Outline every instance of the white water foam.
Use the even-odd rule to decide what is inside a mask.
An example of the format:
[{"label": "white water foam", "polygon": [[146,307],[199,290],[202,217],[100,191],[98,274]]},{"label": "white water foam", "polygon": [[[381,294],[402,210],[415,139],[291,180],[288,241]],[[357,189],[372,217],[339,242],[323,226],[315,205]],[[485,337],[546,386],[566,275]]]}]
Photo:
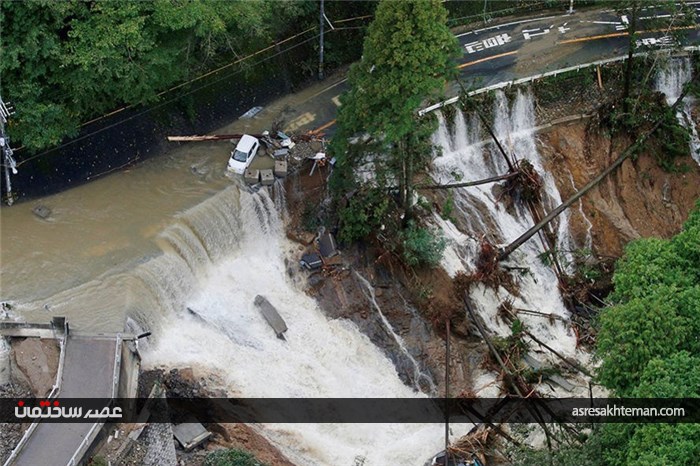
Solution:
[{"label": "white water foam", "polygon": [[[672,59],[667,67],[659,71],[656,78],[656,89],[665,94],[666,101],[668,105],[673,105],[682,92],[683,86],[692,79],[692,65],[689,58],[682,58],[680,59]],[[692,117],[692,111],[694,104],[694,99],[687,95],[675,114],[681,126],[689,129],[690,133],[690,148],[692,158],[700,165],[700,138],[697,127]]]},{"label": "white water foam", "polygon": [[403,354],[410,362],[413,368],[413,373],[412,380],[414,385],[414,389],[420,391],[422,386],[421,382],[428,387],[428,395],[437,396],[437,388],[431,376],[423,371],[419,363],[408,350],[402,337],[396,333],[388,320],[385,316],[376,300],[375,290],[366,278],[363,277],[360,273],[355,271],[355,275],[363,287],[362,292],[377,312],[384,327],[396,342]]},{"label": "white water foam", "polygon": [[[436,217],[435,221],[449,240],[451,252],[443,262],[448,264],[447,272],[456,273],[459,268],[454,265],[455,256],[461,259],[463,269],[473,271],[478,247],[478,238],[483,237],[494,244],[503,245],[513,241],[535,223],[528,209],[516,205],[510,213],[492,190],[493,184],[454,189],[455,212],[469,229],[466,233],[456,232],[453,224]],[[504,289],[494,290],[477,285],[471,293],[476,309],[491,330],[502,336],[510,335],[510,327],[497,317],[497,308],[506,299],[512,300],[514,307],[555,314],[567,320],[569,314],[562,301],[555,272],[538,257],[544,250],[539,238],[535,236],[514,253],[504,265],[528,270],[518,277],[520,293],[514,296]],[[462,173],[465,181],[482,179],[505,174],[509,168],[494,144],[481,146],[482,132],[476,115],[466,118],[457,111],[454,138],[447,143],[443,140],[446,129],[439,129],[433,141],[442,146],[442,156],[434,159],[432,176],[440,183],[454,182],[454,173]],[[533,98],[529,92],[518,91],[512,103],[499,91],[495,103],[494,131],[509,155],[528,160],[543,178],[544,205],[547,212],[561,203],[561,197],[551,174],[545,171],[539,153],[534,133],[535,122]],[[545,318],[521,314],[519,317],[533,334],[560,353],[585,360],[588,358],[577,350],[575,336],[569,327],[560,321],[550,324]],[[558,249],[567,255],[574,248],[568,225],[568,214],[564,213],[554,223]],[[558,362],[554,356],[546,351],[538,357]],[[438,117],[441,126],[446,123]],[[564,263],[571,261],[566,257]]]},{"label": "white water foam", "polygon": [[[299,398],[310,397],[425,397],[403,384],[390,360],[349,320],[328,320],[313,299],[301,291],[290,265],[286,259],[288,250],[296,249],[284,238],[282,221],[266,190],[253,194],[241,193],[239,202],[231,208],[240,221],[239,241],[229,254],[207,266],[192,283],[186,296],[179,296],[173,305],[181,308],[170,318],[164,319],[155,342],[145,353],[145,366],[192,367],[215,376],[230,396]],[[420,465],[432,454],[441,449],[443,427],[439,425],[273,424],[260,426],[261,433],[282,450],[296,465],[350,465],[357,456],[365,457],[365,465],[407,464]],[[257,294],[265,296],[277,309],[289,327],[285,341],[278,339],[253,303]],[[188,307],[196,312],[196,316],[181,311]],[[182,280],[193,280],[186,272]]]}]

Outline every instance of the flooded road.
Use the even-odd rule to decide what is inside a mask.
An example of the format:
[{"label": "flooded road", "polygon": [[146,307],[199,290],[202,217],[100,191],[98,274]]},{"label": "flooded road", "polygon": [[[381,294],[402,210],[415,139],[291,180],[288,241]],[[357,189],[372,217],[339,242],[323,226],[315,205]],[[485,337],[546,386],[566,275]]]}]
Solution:
[{"label": "flooded road", "polygon": [[[138,299],[130,282],[122,274],[163,251],[163,233],[179,214],[200,204],[239,180],[225,171],[232,146],[228,141],[173,144],[173,150],[163,155],[70,190],[0,209],[0,300],[13,304],[15,314],[29,321],[46,322],[54,315],[65,315],[73,325],[85,330],[122,330],[129,307]],[[340,90],[329,87],[343,77],[321,83],[272,103],[251,119],[239,119],[216,133],[260,133],[279,120],[299,131],[319,126],[323,115],[308,112],[319,102],[331,100]],[[49,207],[52,215],[42,220],[31,211],[38,205]]]}]

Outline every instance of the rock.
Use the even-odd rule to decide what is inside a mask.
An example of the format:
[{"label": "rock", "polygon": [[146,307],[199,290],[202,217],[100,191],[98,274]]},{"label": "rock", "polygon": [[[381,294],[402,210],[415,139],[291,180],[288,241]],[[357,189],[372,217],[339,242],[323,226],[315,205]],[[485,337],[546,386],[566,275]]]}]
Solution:
[{"label": "rock", "polygon": [[190,367],[185,367],[187,368],[180,369],[179,372],[180,377],[185,381],[190,382],[194,382],[195,380],[193,372],[193,369]]},{"label": "rock", "polygon": [[32,211],[35,215],[42,219],[46,219],[50,216],[52,212],[51,209],[43,205],[38,205],[33,208]]},{"label": "rock", "polygon": [[323,275],[320,273],[316,273],[312,274],[308,277],[307,282],[308,286],[312,288],[316,288],[317,287],[323,283],[324,279]]}]

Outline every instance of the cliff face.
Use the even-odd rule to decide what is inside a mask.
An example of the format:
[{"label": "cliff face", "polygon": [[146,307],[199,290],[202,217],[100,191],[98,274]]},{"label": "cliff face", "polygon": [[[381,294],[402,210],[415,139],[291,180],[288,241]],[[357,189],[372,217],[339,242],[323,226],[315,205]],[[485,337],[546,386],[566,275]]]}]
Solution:
[{"label": "cliff face", "polygon": [[[628,160],[614,173],[584,196],[581,202],[572,206],[570,216],[571,229],[577,244],[585,244],[586,233],[590,230],[593,248],[597,255],[619,257],[628,242],[641,237],[669,237],[677,233],[700,195],[700,166],[689,156],[676,160],[676,172],[667,172],[659,167],[650,152],[652,148],[646,147],[643,153],[635,160]],[[540,134],[541,152],[548,168],[554,175],[563,200],[567,198],[610,164],[625,148],[630,141],[616,140],[612,145],[608,136],[593,128],[585,121],[553,127]]]}]

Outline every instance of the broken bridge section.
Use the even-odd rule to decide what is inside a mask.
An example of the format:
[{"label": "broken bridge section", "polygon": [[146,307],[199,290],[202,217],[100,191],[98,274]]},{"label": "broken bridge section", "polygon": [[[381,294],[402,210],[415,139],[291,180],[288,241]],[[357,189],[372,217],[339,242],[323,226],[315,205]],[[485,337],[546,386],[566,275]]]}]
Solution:
[{"label": "broken bridge section", "polygon": [[[93,335],[69,334],[67,326],[64,335],[54,335],[62,340],[62,352],[56,384],[49,398],[116,398],[124,388],[125,383],[124,379],[133,379],[133,370],[138,364],[138,354],[134,358],[123,343],[136,339],[131,335]],[[104,425],[104,420],[92,423],[52,423],[36,422],[32,424],[6,462],[4,466],[15,465],[31,466],[42,465],[75,465],[79,463],[92,444]],[[134,367],[122,367],[122,358],[125,352],[129,354],[124,364]],[[127,388],[136,382],[127,380]]]}]

